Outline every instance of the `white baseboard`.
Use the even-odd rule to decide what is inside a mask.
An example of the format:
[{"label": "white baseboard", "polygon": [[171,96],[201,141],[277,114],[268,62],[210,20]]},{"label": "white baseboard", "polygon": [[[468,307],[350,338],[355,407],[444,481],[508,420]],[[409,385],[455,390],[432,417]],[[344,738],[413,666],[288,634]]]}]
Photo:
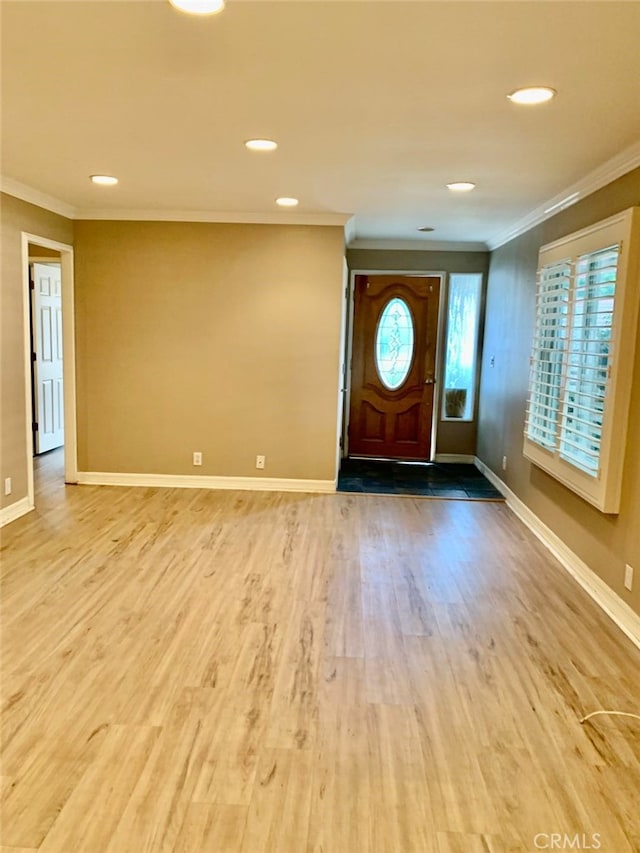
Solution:
[{"label": "white baseboard", "polygon": [[639,649],[640,647],[640,616],[624,601],[582,560],[568,547],[564,541],[540,520],[490,468],[476,457],[475,465],[500,492],[505,496],[507,505],[515,514],[548,549],[566,570]]},{"label": "white baseboard", "polygon": [[434,461],[438,463],[458,463],[475,464],[475,456],[466,454],[435,454]]},{"label": "white baseboard", "polygon": [[29,497],[25,497],[0,510],[0,527],[4,526],[33,510],[34,508],[34,504],[30,502]]},{"label": "white baseboard", "polygon": [[336,480],[315,480],[253,477],[237,477],[127,473],[97,472],[78,472],[78,485],[102,485],[136,487],[180,488],[223,490],[280,491],[288,491],[318,493],[330,493],[336,491]]}]

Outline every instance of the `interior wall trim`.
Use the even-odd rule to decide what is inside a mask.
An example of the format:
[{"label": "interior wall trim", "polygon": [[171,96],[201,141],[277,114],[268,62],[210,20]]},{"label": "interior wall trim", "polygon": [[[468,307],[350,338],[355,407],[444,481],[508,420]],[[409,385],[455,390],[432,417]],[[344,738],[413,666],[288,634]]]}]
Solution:
[{"label": "interior wall trim", "polygon": [[347,249],[361,250],[407,251],[422,252],[448,251],[455,252],[488,252],[487,245],[484,241],[465,241],[461,240],[439,241],[419,238],[411,239],[380,238],[376,239],[359,238],[355,236],[347,244]]},{"label": "interior wall trim", "polygon": [[67,218],[74,219],[77,213],[77,209],[73,206],[62,200],[49,195],[27,185],[10,178],[0,175],[0,191],[16,198]]},{"label": "interior wall trim", "polygon": [[27,495],[17,501],[5,507],[0,510],[0,527],[3,527],[21,517],[34,509],[34,505]]},{"label": "interior wall trim", "polygon": [[525,215],[504,231],[498,233],[483,242],[430,242],[426,240],[381,240],[358,238],[357,217],[350,213],[300,213],[216,211],[196,211],[174,210],[169,211],[137,210],[80,209],[16,180],[0,175],[0,191],[71,219],[101,220],[198,222],[312,225],[341,225],[345,227],[345,240],[348,248],[400,249],[418,251],[493,251],[561,211],[634,169],[640,167],[640,141],[625,149]]},{"label": "interior wall trim", "polygon": [[252,212],[132,209],[77,209],[75,219],[91,221],[125,221],[241,224],[304,225],[344,227],[351,217],[351,214],[331,213],[289,213],[276,211]]},{"label": "interior wall trim", "polygon": [[287,212],[273,211],[253,212],[193,210],[116,209],[78,208],[28,185],[0,175],[0,191],[19,199],[72,220],[185,222],[239,224],[308,225],[345,227],[354,216],[349,213]]},{"label": "interior wall trim", "polygon": [[636,646],[640,649],[640,616],[622,599],[559,537],[533,513],[525,503],[518,498],[515,494],[486,464],[476,457],[475,465],[505,497],[507,506],[548,549],[563,567]]},{"label": "interior wall trim", "polygon": [[472,454],[436,453],[434,459],[435,463],[452,463],[475,464],[476,457]]},{"label": "interior wall trim", "polygon": [[640,141],[627,148],[545,202],[515,223],[510,228],[487,241],[488,249],[493,251],[555,215],[566,208],[579,201],[636,168],[640,167]]},{"label": "interior wall trim", "polygon": [[78,472],[78,484],[83,485],[96,485],[138,487],[179,488],[222,490],[284,491],[316,493],[335,493],[337,484],[335,480],[290,479],[282,478],[241,477],[156,474],[100,472]]}]

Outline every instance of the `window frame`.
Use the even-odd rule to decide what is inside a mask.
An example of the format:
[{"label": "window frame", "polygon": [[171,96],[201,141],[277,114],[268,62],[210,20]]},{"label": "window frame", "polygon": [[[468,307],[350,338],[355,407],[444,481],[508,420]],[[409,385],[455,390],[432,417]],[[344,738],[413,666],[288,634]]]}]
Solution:
[{"label": "window frame", "polygon": [[[539,253],[535,327],[524,430],[523,455],[604,513],[615,514],[619,509],[631,394],[640,298],[639,264],[640,246],[640,207],[630,209],[542,247]],[[609,375],[604,395],[598,471],[595,477],[560,456],[564,413],[567,403],[567,367],[572,341],[580,329],[574,313],[575,294],[578,289],[577,261],[583,256],[601,251],[619,245],[608,363]],[[529,426],[535,414],[533,398],[535,366],[541,364],[540,347],[536,347],[536,336],[541,324],[541,279],[544,269],[567,262],[570,266],[566,342],[562,355],[562,376],[555,425],[554,447],[547,447],[531,438]]]}]

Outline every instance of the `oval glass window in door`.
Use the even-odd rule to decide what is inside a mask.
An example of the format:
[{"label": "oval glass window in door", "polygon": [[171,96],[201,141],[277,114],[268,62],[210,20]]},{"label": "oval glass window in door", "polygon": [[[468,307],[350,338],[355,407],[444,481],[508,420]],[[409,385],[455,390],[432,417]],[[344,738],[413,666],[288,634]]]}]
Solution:
[{"label": "oval glass window in door", "polygon": [[383,385],[390,390],[396,390],[404,383],[410,370],[414,353],[414,328],[412,315],[406,302],[402,298],[394,297],[386,305],[381,314],[377,329],[375,343],[375,361],[378,374]]}]

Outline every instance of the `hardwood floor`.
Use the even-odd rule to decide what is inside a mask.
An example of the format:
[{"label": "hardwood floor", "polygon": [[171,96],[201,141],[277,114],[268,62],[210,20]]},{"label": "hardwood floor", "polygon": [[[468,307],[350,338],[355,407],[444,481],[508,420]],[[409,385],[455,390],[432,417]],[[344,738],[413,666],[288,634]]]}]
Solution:
[{"label": "hardwood floor", "polygon": [[640,654],[502,504],[336,494],[320,495],[63,486],[55,456],[41,463],[37,510],[2,531],[2,629],[3,766],[2,853],[170,853],[496,853],[550,849],[552,832],[582,848],[621,853],[640,851],[640,722],[629,718],[598,717],[581,726],[580,716],[601,707],[637,712],[640,707]]}]

